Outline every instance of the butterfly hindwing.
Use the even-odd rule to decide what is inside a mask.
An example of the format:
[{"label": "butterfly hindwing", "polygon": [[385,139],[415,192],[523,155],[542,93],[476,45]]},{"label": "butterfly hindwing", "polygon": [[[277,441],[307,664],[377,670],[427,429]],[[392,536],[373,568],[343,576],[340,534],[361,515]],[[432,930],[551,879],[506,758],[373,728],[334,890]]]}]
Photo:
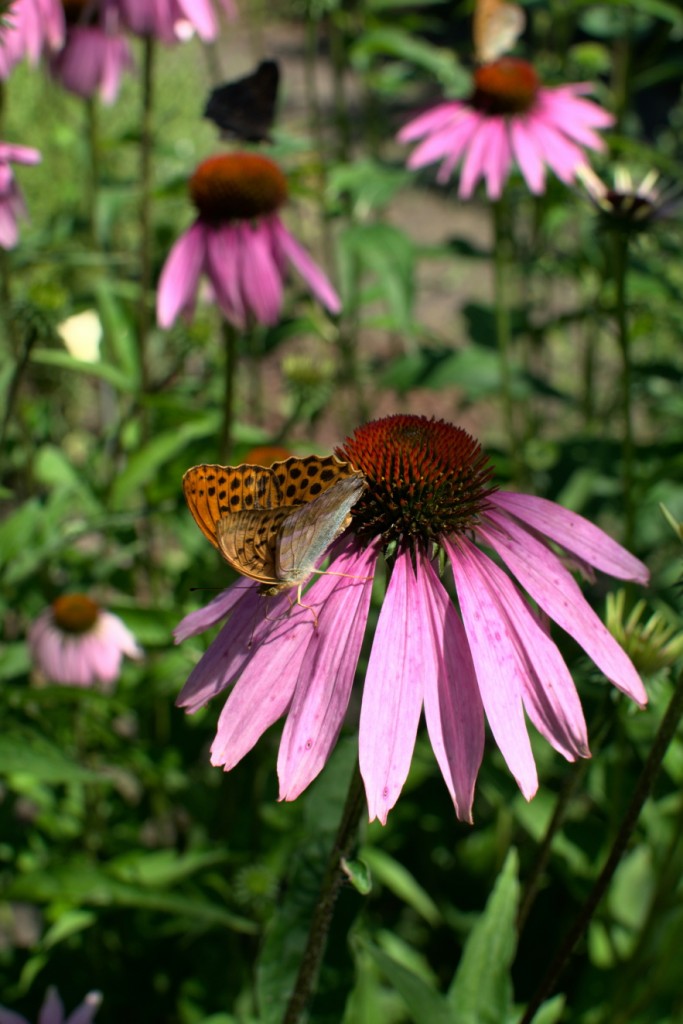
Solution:
[{"label": "butterfly hindwing", "polygon": [[216,535],[219,549],[226,560],[237,572],[265,584],[275,584],[279,582],[276,565],[276,549],[278,533],[282,523],[291,512],[288,508],[276,510],[256,510],[235,512],[218,520],[216,524]]},{"label": "butterfly hindwing", "polygon": [[221,133],[249,142],[269,141],[269,134],[274,122],[279,80],[279,67],[275,60],[262,61],[253,73],[218,87],[209,94],[204,111],[204,117],[212,120],[221,129]]}]

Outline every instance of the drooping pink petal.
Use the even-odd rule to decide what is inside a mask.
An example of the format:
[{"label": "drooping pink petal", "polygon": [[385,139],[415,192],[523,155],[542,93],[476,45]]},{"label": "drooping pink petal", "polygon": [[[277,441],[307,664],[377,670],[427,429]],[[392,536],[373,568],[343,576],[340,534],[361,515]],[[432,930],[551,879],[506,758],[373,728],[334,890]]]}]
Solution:
[{"label": "drooping pink petal", "polygon": [[64,1017],[64,1009],[62,1001],[57,991],[54,986],[50,986],[47,991],[46,997],[42,1005],[38,1018],[38,1024],[62,1024]]},{"label": "drooping pink petal", "polygon": [[277,323],[281,313],[283,298],[283,286],[282,279],[271,249],[269,234],[265,225],[259,224],[244,223],[236,226],[240,233],[243,261],[241,269],[243,294],[246,304],[258,322],[270,326]]},{"label": "drooping pink petal", "polygon": [[204,262],[206,250],[206,230],[198,219],[173,245],[162,270],[159,281],[157,295],[157,322],[163,329],[170,328],[180,314],[191,314],[194,308],[199,278]]},{"label": "drooping pink petal", "polygon": [[22,164],[29,165],[37,164],[41,162],[42,158],[40,151],[34,148],[16,144],[0,142],[0,161],[4,162],[9,161]]},{"label": "drooping pink petal", "polygon": [[530,495],[499,491],[489,496],[490,503],[520,520],[599,570],[617,578],[631,580],[646,585],[649,580],[649,571],[643,563],[611,538],[608,534],[581,516],[549,500]]},{"label": "drooping pink petal", "polygon": [[496,592],[489,589],[487,575],[482,571],[481,562],[484,557],[465,536],[459,536],[456,543],[444,536],[443,541],[451,562],[459,603],[486,716],[499,749],[526,799],[531,799],[537,790],[538,778],[524,718],[523,699],[527,669],[518,652],[518,638],[514,633],[506,613],[506,609]]},{"label": "drooping pink petal", "polygon": [[246,325],[248,316],[246,303],[243,295],[242,278],[244,262],[250,255],[243,250],[242,237],[236,225],[225,223],[207,229],[207,271],[215,292],[216,299],[220,308],[230,323],[242,330]]},{"label": "drooping pink petal", "polygon": [[399,143],[410,143],[426,135],[430,135],[450,127],[457,122],[460,116],[470,110],[465,104],[456,101],[437,105],[414,118],[401,128],[396,137]]},{"label": "drooping pink petal", "polygon": [[310,608],[298,606],[274,622],[265,640],[260,643],[242,671],[229,696],[219,718],[216,736],[211,748],[211,764],[223,766],[226,772],[236,765],[270,726],[285,713],[292,699],[302,662],[309,644],[315,641],[316,632],[315,619]]},{"label": "drooping pink petal", "polygon": [[243,598],[245,590],[257,591],[259,585],[241,577],[230,587],[220,593],[207,605],[185,616],[173,631],[174,640],[177,645],[189,637],[205,631],[226,617],[233,607]]},{"label": "drooping pink petal", "polygon": [[492,119],[488,134],[489,136],[487,158],[484,174],[487,182],[487,192],[490,199],[495,200],[499,199],[502,193],[503,186],[509,174],[512,156],[507,125],[505,119]]},{"label": "drooping pink petal", "polygon": [[0,1024],[29,1024],[26,1018],[19,1014],[5,1007],[0,1005]]},{"label": "drooping pink petal", "polygon": [[[463,111],[462,116],[452,125],[428,135],[415,149],[409,157],[407,163],[408,169],[415,170],[420,168],[443,158],[445,164],[452,168],[458,163],[479,126],[480,116],[476,111]],[[446,172],[443,168],[440,172],[443,178]]]},{"label": "drooping pink petal", "polygon": [[291,234],[285,227],[277,216],[273,216],[268,222],[270,230],[278,248],[293,266],[307,284],[316,298],[331,313],[335,315],[341,313],[341,302],[339,296],[322,270],[303,247]]},{"label": "drooping pink petal", "polygon": [[497,122],[503,118],[490,117],[485,119],[481,118],[476,131],[471,139],[463,160],[458,193],[462,199],[469,199],[473,192],[479,179],[484,176],[490,153],[491,140],[497,137]]},{"label": "drooping pink petal", "polygon": [[359,730],[359,761],[368,801],[369,819],[378,818],[384,825],[389,811],[397,801],[409,770],[418,727],[423,696],[423,677],[422,666],[425,648],[431,641],[431,626],[423,605],[417,606],[417,584],[409,553],[402,553],[397,556],[379,617],[365,679]]},{"label": "drooping pink petal", "polygon": [[574,179],[576,170],[582,163],[586,162],[586,158],[582,150],[568,139],[562,132],[553,126],[545,123],[539,116],[531,116],[528,121],[529,134],[533,137],[538,151],[543,154],[545,161],[559,179],[569,185]]},{"label": "drooping pink petal", "polygon": [[[574,84],[553,89],[544,89],[539,96],[539,108],[550,116],[568,134],[580,141],[575,132],[583,133],[585,129],[598,128],[602,129],[612,127],[615,122],[614,115],[595,103],[578,97],[579,87]],[[587,91],[592,91],[589,84]],[[591,149],[593,144],[587,143]]]},{"label": "drooping pink petal", "polygon": [[641,705],[647,704],[647,694],[633,664],[588,603],[574,579],[557,556],[526,529],[504,513],[491,511],[486,516],[499,528],[492,530],[481,524],[478,532],[500,555],[522,586],[553,621],[570,634],[613,684]]},{"label": "drooping pink petal", "polygon": [[216,18],[212,6],[211,0],[178,0],[178,4],[184,16],[191,22],[200,38],[205,42],[209,42],[215,39],[218,29]]},{"label": "drooping pink petal", "polygon": [[539,149],[537,142],[530,129],[529,119],[525,117],[516,117],[511,120],[510,129],[510,136],[513,154],[530,191],[534,194],[542,194],[545,188],[545,167],[542,153]]},{"label": "drooping pink petal", "polygon": [[555,644],[540,624],[507,575],[481,552],[477,552],[478,568],[490,593],[495,593],[517,641],[517,651],[521,659],[522,698],[525,710],[540,733],[561,753],[569,760],[589,756],[586,726],[580,701],[570,673]]},{"label": "drooping pink petal", "polygon": [[81,1004],[70,1014],[65,1023],[66,1024],[91,1024],[102,1001],[102,997],[101,993],[93,991],[88,993]]},{"label": "drooping pink petal", "polygon": [[306,650],[283,732],[278,761],[281,800],[293,800],[303,792],[324,766],[337,740],[348,705],[366,626],[377,554],[376,544],[364,549],[350,548],[330,565],[329,573],[345,573],[345,577],[326,575],[305,594],[305,603],[312,606],[318,616],[318,628]]},{"label": "drooping pink petal", "polygon": [[485,734],[483,708],[471,655],[463,625],[430,561],[420,552],[417,571],[418,603],[424,604],[431,627],[432,639],[424,644],[423,655],[424,701],[426,723],[432,747],[455,806],[457,818],[471,823],[475,783],[483,755]]}]

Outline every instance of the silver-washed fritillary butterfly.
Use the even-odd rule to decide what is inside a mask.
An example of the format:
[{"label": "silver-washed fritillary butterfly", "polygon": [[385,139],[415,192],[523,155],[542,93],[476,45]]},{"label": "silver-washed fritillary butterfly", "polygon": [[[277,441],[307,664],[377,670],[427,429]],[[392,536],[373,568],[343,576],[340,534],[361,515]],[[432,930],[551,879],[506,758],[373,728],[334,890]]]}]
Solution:
[{"label": "silver-washed fritillary butterfly", "polygon": [[524,10],[518,5],[507,0],[475,0],[473,23],[473,36],[476,60],[480,63],[489,63],[496,60],[512,49],[525,28],[526,18]]},{"label": "silver-washed fritillary butterfly", "polygon": [[364,474],[334,456],[322,457],[312,455],[302,458],[293,457],[268,467],[249,465],[235,466],[201,465],[188,469],[183,478],[183,489],[188,506],[199,528],[236,571],[262,584],[266,593],[272,594],[293,586],[302,586],[312,573],[328,547],[350,523],[350,513],[366,486]]}]

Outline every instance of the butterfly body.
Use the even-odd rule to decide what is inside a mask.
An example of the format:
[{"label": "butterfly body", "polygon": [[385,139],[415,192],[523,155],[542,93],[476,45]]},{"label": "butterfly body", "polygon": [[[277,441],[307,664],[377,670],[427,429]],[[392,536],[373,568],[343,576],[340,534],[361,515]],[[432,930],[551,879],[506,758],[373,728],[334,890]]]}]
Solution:
[{"label": "butterfly body", "polygon": [[262,584],[266,593],[302,585],[311,574],[329,546],[351,521],[350,513],[366,486],[363,474],[335,457],[309,456],[303,459],[291,458],[267,468],[247,465],[232,467],[201,465],[188,470],[183,479],[183,488],[190,511],[205,535],[235,570]]},{"label": "butterfly body", "polygon": [[270,130],[274,124],[279,78],[279,68],[276,61],[262,61],[254,72],[237,80],[223,84],[211,92],[205,105],[204,116],[215,123],[226,137],[233,136],[247,142],[269,141]]}]

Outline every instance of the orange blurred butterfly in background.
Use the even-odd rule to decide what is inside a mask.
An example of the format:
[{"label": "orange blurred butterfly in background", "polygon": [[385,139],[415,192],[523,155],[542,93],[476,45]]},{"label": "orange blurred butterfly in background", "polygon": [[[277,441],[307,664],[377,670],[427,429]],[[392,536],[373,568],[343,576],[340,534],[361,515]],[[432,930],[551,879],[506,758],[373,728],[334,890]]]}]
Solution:
[{"label": "orange blurred butterfly in background", "polygon": [[475,56],[477,63],[488,63],[493,62],[513,48],[525,28],[526,18],[524,10],[517,4],[503,0],[475,0],[473,20],[473,35]]},{"label": "orange blurred butterfly in background", "polygon": [[188,470],[183,477],[183,489],[189,509],[203,533],[237,572],[262,584],[262,593],[275,594],[290,587],[302,587],[330,545],[351,522],[351,509],[364,491],[366,484],[362,473],[334,456],[322,457],[311,455],[303,458],[293,457],[268,467],[245,464],[240,466],[198,465]]}]

